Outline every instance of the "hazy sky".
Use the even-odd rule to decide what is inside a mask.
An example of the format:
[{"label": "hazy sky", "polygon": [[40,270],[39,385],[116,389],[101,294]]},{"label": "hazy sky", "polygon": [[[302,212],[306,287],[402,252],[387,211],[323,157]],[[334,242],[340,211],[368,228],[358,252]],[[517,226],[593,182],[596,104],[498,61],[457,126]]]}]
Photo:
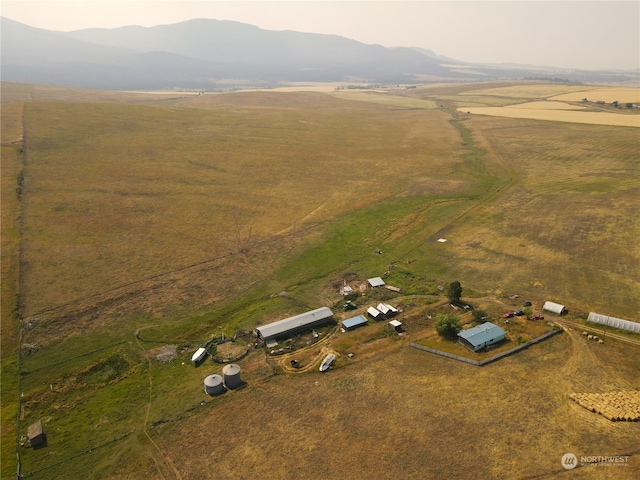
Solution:
[{"label": "hazy sky", "polygon": [[294,30],[303,32],[336,34],[366,43],[387,46],[413,46],[427,48],[438,54],[469,62],[497,63],[504,62],[587,69],[640,69],[640,1],[481,1],[333,1],[329,0],[317,1],[157,1],[147,0],[125,1],[33,1],[29,0],[7,1],[1,0],[1,15],[35,27],[63,31],[97,27],[110,28],[127,25],[151,26],[174,23],[194,18],[208,18],[244,22],[269,30]]}]

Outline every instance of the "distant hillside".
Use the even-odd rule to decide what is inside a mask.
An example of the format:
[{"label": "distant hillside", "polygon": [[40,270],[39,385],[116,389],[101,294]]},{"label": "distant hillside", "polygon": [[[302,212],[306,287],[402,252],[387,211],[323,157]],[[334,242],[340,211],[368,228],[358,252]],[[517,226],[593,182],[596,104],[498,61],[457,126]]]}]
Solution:
[{"label": "distant hillside", "polygon": [[463,68],[464,64],[424,49],[400,47],[386,48],[379,45],[368,45],[339,36],[283,31],[270,31],[238,22],[201,19],[153,27],[130,26],[112,29],[89,29],[70,32],[56,32],[32,27],[2,17],[2,80],[7,81],[105,89],[167,89],[178,88],[211,90],[249,85],[274,86],[283,82],[420,83],[429,80],[443,80],[466,81],[533,76],[537,73],[531,70],[475,66],[471,69]]}]

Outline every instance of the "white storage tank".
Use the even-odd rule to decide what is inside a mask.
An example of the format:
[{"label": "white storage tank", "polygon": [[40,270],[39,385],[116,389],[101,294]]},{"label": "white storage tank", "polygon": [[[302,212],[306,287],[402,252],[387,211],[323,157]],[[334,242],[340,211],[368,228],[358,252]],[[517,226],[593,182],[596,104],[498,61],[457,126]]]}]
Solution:
[{"label": "white storage tank", "polygon": [[224,388],[223,380],[221,376],[216,374],[214,374],[205,378],[204,383],[204,389],[207,394],[212,395],[216,395],[220,394],[224,392]]},{"label": "white storage tank", "polygon": [[223,369],[224,385],[229,389],[234,389],[239,387],[242,383],[240,372],[240,367],[236,364],[228,364]]}]

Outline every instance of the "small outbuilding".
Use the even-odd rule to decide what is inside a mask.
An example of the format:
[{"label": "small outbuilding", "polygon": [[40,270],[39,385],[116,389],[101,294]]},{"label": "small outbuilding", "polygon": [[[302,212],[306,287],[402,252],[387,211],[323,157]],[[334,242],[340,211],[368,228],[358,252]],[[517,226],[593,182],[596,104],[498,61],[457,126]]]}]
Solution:
[{"label": "small outbuilding", "polygon": [[372,306],[367,309],[367,314],[374,319],[378,319],[384,317],[384,314],[381,312],[376,308]]},{"label": "small outbuilding", "polygon": [[388,323],[389,327],[396,331],[397,332],[401,332],[402,328],[402,324],[400,321],[396,320],[393,320]]},{"label": "small outbuilding", "polygon": [[367,325],[368,321],[364,316],[360,315],[341,321],[342,325],[345,330],[352,330],[358,328],[358,327]]},{"label": "small outbuilding", "polygon": [[384,286],[385,284],[384,280],[380,277],[369,278],[368,281],[369,285],[373,288]]},{"label": "small outbuilding", "polygon": [[506,332],[502,328],[490,322],[485,322],[485,323],[458,333],[459,342],[474,351],[478,351],[483,348],[492,346],[505,339]]},{"label": "small outbuilding", "polygon": [[549,301],[545,301],[544,305],[543,306],[543,310],[560,315],[563,315],[567,313],[565,306],[560,304]]},{"label": "small outbuilding", "polygon": [[36,448],[42,446],[46,445],[47,441],[46,433],[43,429],[42,424],[40,420],[39,420],[28,427],[28,438],[31,446]]}]

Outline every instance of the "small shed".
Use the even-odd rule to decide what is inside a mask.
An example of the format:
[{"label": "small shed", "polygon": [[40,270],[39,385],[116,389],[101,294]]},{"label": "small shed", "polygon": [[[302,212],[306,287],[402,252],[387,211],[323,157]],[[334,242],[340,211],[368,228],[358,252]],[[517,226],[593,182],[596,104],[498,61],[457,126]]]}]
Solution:
[{"label": "small shed", "polygon": [[28,438],[30,443],[32,447],[45,446],[47,441],[46,432],[44,432],[41,421],[39,420],[28,427]]},{"label": "small shed", "polygon": [[[398,312],[398,310],[390,304],[380,304],[382,305],[386,308],[386,312],[384,312],[386,316],[390,317],[396,315]],[[380,310],[380,306],[376,307]]]},{"label": "small shed", "polygon": [[384,280],[380,277],[369,278],[368,281],[369,285],[373,288],[384,286],[385,284]]},{"label": "small shed", "polygon": [[545,301],[544,305],[543,306],[543,310],[560,315],[564,315],[567,311],[564,305],[563,305],[549,301]]},{"label": "small shed", "polygon": [[402,324],[400,321],[396,320],[393,320],[388,323],[389,327],[396,331],[396,332],[400,332],[402,328]]},{"label": "small shed", "polygon": [[361,326],[367,325],[368,321],[364,316],[360,315],[341,321],[343,327],[347,330],[351,330],[357,328]]},{"label": "small shed", "polygon": [[461,331],[458,335],[459,342],[474,351],[482,350],[480,349],[491,346],[501,341],[505,338],[506,332],[498,326],[490,322],[485,322],[485,323],[469,329]]},{"label": "small shed", "polygon": [[373,318],[374,319],[378,319],[384,316],[384,314],[374,307],[369,307],[367,310],[367,314]]}]

